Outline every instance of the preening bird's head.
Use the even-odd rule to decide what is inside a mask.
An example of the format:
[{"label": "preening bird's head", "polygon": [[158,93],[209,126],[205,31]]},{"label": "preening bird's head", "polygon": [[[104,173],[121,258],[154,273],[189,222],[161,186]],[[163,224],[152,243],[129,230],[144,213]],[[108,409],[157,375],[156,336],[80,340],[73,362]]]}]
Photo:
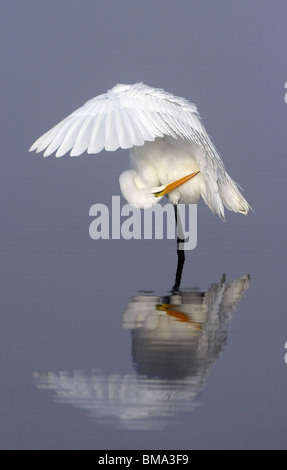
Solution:
[{"label": "preening bird's head", "polygon": [[161,191],[164,187],[154,188],[150,188],[135,170],[131,169],[132,170],[127,170],[122,173],[119,178],[119,181],[122,194],[129,204],[141,209],[146,209],[151,208],[157,204],[165,195],[156,194],[156,196],[153,192],[154,189]]},{"label": "preening bird's head", "polygon": [[151,208],[157,204],[163,197],[183,184],[198,174],[199,170],[195,172],[168,184],[157,187],[150,188],[135,170],[131,169],[123,172],[120,176],[119,181],[122,194],[128,203],[138,208],[145,209]]}]

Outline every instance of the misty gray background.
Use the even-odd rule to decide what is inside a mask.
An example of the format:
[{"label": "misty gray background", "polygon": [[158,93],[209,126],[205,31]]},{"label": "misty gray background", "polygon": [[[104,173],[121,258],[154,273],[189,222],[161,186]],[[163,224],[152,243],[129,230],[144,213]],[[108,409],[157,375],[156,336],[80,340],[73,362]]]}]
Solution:
[{"label": "misty gray background", "polygon": [[[286,144],[287,105],[284,100],[287,77],[286,0],[131,1],[67,0],[3,0],[1,4],[1,162],[0,180],[1,234],[0,354],[1,366],[0,401],[0,449],[286,449],[287,365],[284,360],[287,337],[286,304]],[[164,430],[118,430],[115,425],[91,419],[88,410],[56,401],[54,390],[42,390],[35,385],[33,373],[86,371],[101,370],[104,375],[135,375],[131,333],[122,327],[122,315],[131,297],[142,291],[150,291],[159,296],[165,296],[173,284],[176,264],[175,242],[171,240],[95,240],[89,239],[89,207],[97,201],[111,206],[111,196],[120,194],[118,180],[119,173],[129,167],[128,151],[60,159],[27,153],[34,140],[86,101],[119,83],[134,83],[140,81],[185,97],[196,103],[205,125],[219,150],[229,173],[244,189],[244,194],[255,211],[249,217],[228,213],[224,224],[202,202],[198,206],[198,246],[188,253],[182,281],[182,289],[195,288],[206,292],[213,283],[219,283],[224,272],[230,281],[249,273],[251,285],[233,315],[226,343],[208,376],[196,409],[188,412],[179,411],[169,418]]]}]

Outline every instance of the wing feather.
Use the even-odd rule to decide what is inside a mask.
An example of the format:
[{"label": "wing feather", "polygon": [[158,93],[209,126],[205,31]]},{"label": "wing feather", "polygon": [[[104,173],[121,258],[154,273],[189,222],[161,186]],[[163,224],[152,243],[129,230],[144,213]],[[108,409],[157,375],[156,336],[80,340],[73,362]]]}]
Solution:
[{"label": "wing feather", "polygon": [[[65,132],[64,137],[55,155],[57,157],[63,156],[66,153],[73,148],[74,145],[81,128],[85,121],[87,119],[85,115],[83,115],[78,118],[76,116],[71,122],[71,124],[67,132]],[[48,148],[49,153],[53,153],[54,149],[52,151]],[[53,147],[53,141],[50,145]],[[61,137],[63,134],[63,132],[61,132]]]},{"label": "wing feather", "polygon": [[179,137],[191,140],[194,139],[194,130],[190,124],[193,114],[196,120],[197,111],[195,105],[182,98],[177,97],[162,90],[149,87],[140,83],[133,85],[117,85],[111,90],[88,101],[49,131],[42,136],[31,146],[30,151],[40,152],[45,150],[44,155],[47,156],[56,151],[56,156],[61,156],[70,151],[72,156],[79,155],[85,151],[89,153],[97,153],[104,149],[111,151],[115,150],[119,147],[126,148],[143,145],[145,141],[153,141],[156,137],[171,136],[175,139]]},{"label": "wing feather", "polygon": [[113,113],[111,113],[107,115],[106,120],[106,130],[105,145],[105,149],[108,151],[114,151],[118,149],[120,145],[119,144],[119,139],[117,122],[117,118],[118,112],[116,111]]},{"label": "wing feather", "polygon": [[[88,147],[89,142],[91,135],[94,123],[94,117],[92,116],[88,116],[84,121],[80,128],[75,140],[72,150],[70,154],[72,156],[77,156],[82,154]],[[64,153],[66,153],[65,150]]]},{"label": "wing feather", "polygon": [[154,133],[151,129],[149,125],[149,119],[139,110],[133,109],[133,121],[134,123],[137,127],[141,135],[144,142],[149,141],[154,141],[155,137]]},{"label": "wing feather", "polygon": [[133,127],[130,121],[129,115],[126,109],[122,108],[120,113],[121,131],[121,133],[119,137],[120,143],[120,147],[124,149],[126,149],[131,148],[134,144],[135,136]]},{"label": "wing feather", "polygon": [[[134,111],[131,109],[126,109],[127,121],[126,120],[128,127],[128,132],[130,133],[132,140],[132,146],[140,146],[144,144],[144,140],[143,139],[140,131],[134,120]],[[130,145],[125,148],[131,148],[131,146]]]},{"label": "wing feather", "polygon": [[143,121],[144,122],[146,127],[153,136],[153,140],[157,137],[158,137],[162,138],[164,135],[159,128],[155,123],[152,118],[152,114],[147,110],[142,109],[140,113],[140,117]]},{"label": "wing feather", "polygon": [[57,132],[55,136],[54,137],[50,136],[49,139],[49,144],[45,145],[46,149],[44,153],[44,157],[48,156],[57,150],[64,140],[67,133],[73,124],[74,122],[78,122],[76,118],[70,118],[59,123],[57,127]]},{"label": "wing feather", "polygon": [[69,124],[70,118],[66,118],[44,134],[43,136],[36,140],[36,141],[31,147],[28,151],[32,151],[36,150],[36,154],[44,150],[50,145],[52,141],[56,139],[57,134],[59,133],[60,129],[63,129],[63,131],[68,128]]},{"label": "wing feather", "polygon": [[93,127],[90,140],[87,149],[87,153],[98,153],[103,150],[103,149],[105,145],[105,114],[101,114],[96,116]]}]

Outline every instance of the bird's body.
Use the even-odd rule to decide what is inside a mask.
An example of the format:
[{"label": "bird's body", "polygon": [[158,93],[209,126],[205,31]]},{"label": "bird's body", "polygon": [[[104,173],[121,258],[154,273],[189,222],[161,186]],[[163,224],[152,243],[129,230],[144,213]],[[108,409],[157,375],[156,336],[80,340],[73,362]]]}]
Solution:
[{"label": "bird's body", "polygon": [[[134,173],[129,170],[120,176],[120,184],[122,193],[128,201],[138,207],[144,208],[150,205],[145,201],[138,199],[138,194],[133,191],[132,185],[126,184],[128,180],[128,174],[132,175],[135,185],[139,188],[151,188],[164,187],[172,181],[176,181],[185,176],[201,170],[193,154],[190,150],[191,144],[187,144],[180,138],[176,140],[168,135],[162,138],[156,138],[154,142],[146,142],[143,146],[135,147],[131,150],[131,166]],[[205,186],[202,174],[198,173],[195,179],[191,179],[184,184],[173,190],[167,194],[170,201],[174,204],[182,203],[187,204],[198,202],[201,196],[205,191]],[[150,206],[158,202],[153,198],[151,198]],[[149,189],[149,194],[152,194]]]},{"label": "bird's body", "polygon": [[201,122],[195,105],[186,100],[140,83],[133,85],[116,85],[112,90],[89,101],[37,140],[29,150],[44,151],[44,157],[56,151],[56,156],[61,156],[70,151],[71,156],[79,155],[85,151],[98,154],[101,150],[114,151],[118,148],[131,149],[131,169],[124,172],[120,177],[121,191],[129,203],[142,208],[152,207],[166,194],[173,204],[184,203],[197,203],[201,197],[211,210],[224,220],[224,208],[247,215],[250,207],[235,183],[228,174],[218,153]]}]

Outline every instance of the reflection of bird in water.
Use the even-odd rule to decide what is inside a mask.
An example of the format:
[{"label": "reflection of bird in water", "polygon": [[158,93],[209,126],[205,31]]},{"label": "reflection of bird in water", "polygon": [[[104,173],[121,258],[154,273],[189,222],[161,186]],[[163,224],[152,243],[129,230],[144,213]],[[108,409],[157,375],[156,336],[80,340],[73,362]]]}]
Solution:
[{"label": "reflection of bird in water", "polygon": [[221,282],[213,284],[206,292],[200,292],[196,290],[183,290],[180,294],[159,298],[155,296],[135,296],[127,306],[122,320],[125,327],[131,329],[132,335],[132,347],[134,364],[138,374],[144,374],[150,377],[163,377],[173,379],[189,376],[198,376],[199,370],[206,377],[209,368],[222,350],[226,343],[229,323],[233,312],[250,284],[249,276],[244,276],[237,280],[227,283],[224,276]]},{"label": "reflection of bird in water", "polygon": [[213,364],[226,344],[231,315],[235,310],[250,285],[249,275],[227,283],[224,277],[220,283],[213,284],[205,293],[194,290],[184,290],[179,294],[162,297],[141,294],[133,297],[127,305],[123,314],[123,327],[131,331],[132,339],[132,354],[136,375],[122,375],[112,374],[108,375],[95,371],[90,374],[75,371],[73,375],[62,373],[35,374],[35,381],[38,387],[55,391],[57,402],[66,403],[88,410],[89,415],[98,422],[107,423],[126,429],[162,429],[178,411],[192,411],[199,403],[199,395],[203,391],[207,377]]},{"label": "reflection of bird in water", "polygon": [[226,171],[222,161],[215,147],[211,141],[200,119],[195,105],[184,99],[154,88],[139,83],[132,85],[117,85],[105,94],[93,98],[46,133],[35,142],[29,150],[44,151],[44,157],[54,153],[59,157],[70,151],[71,156],[81,155],[84,151],[96,154],[102,150],[115,151],[120,147],[124,149],[131,149],[131,159],[132,169],[126,171],[120,175],[120,183],[122,194],[129,203],[137,207],[146,208],[155,206],[166,194],[174,205],[181,203],[187,204],[196,203],[201,197],[210,209],[224,220],[224,208],[247,215],[249,211],[249,205],[239,190],[236,184]]}]

